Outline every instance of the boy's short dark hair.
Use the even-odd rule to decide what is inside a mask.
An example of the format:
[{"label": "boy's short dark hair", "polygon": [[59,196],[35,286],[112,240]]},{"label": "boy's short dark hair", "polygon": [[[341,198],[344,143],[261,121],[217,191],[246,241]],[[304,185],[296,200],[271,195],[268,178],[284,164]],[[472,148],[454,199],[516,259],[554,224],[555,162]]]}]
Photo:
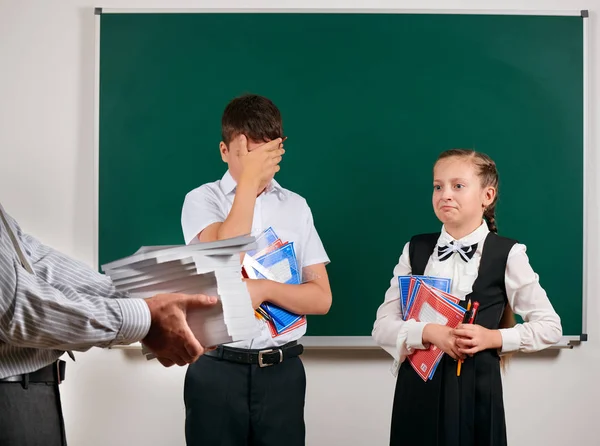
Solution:
[{"label": "boy's short dark hair", "polygon": [[251,94],[247,94],[236,98],[229,102],[223,113],[222,120],[222,139],[225,144],[229,146],[230,141],[240,134],[244,134],[248,139],[256,141],[269,141],[283,136],[282,118],[279,110],[272,101],[262,96]]}]

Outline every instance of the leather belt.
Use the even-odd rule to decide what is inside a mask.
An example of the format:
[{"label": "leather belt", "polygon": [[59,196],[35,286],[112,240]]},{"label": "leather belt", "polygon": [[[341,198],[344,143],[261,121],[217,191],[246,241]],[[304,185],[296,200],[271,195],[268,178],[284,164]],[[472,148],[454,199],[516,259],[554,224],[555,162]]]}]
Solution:
[{"label": "leather belt", "polygon": [[0,378],[0,383],[12,383],[17,382],[22,383],[24,388],[27,388],[29,383],[55,383],[59,384],[64,380],[65,376],[66,362],[59,360],[51,364],[33,372],[11,376],[4,378]]},{"label": "leather belt", "polygon": [[243,349],[225,346],[219,346],[214,350],[205,353],[205,355],[222,360],[244,364],[254,364],[260,367],[266,367],[281,363],[286,359],[297,357],[303,353],[303,346],[295,341],[293,341],[280,347],[275,347],[261,350]]}]

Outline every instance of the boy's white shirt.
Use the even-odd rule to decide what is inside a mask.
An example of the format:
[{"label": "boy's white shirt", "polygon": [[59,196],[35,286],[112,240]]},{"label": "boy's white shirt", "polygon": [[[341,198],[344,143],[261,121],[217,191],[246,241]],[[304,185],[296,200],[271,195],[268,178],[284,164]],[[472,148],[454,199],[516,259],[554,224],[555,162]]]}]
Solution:
[{"label": "boy's white shirt", "polygon": [[[560,319],[539,282],[539,278],[529,263],[525,245],[517,243],[512,247],[508,257],[505,278],[506,291],[509,305],[515,313],[522,317],[524,322],[512,328],[501,329],[502,341],[502,353],[518,351],[527,352],[539,351],[558,342],[563,334]],[[413,320],[403,321],[400,313],[398,276],[412,274],[409,255],[409,243],[406,243],[398,263],[394,269],[393,275],[383,303],[378,309],[373,331],[373,336],[378,344],[388,352],[395,360],[394,372],[400,363],[416,349],[424,349],[422,341],[423,330],[426,324]],[[465,247],[478,243],[477,248],[472,258],[466,263],[456,251],[449,259],[442,261],[438,260],[437,249],[432,253],[423,274],[451,279],[451,294],[462,299],[472,291],[472,287],[477,277],[484,243],[489,231],[486,223],[482,222],[481,226],[469,235],[457,241],[449,235],[443,226],[437,245],[444,246],[453,240]]]},{"label": "boy's white shirt", "polygon": [[[277,181],[273,180],[256,200],[251,236],[259,236],[267,227],[272,227],[282,241],[293,242],[298,262],[300,268],[322,263],[329,263],[329,259],[317,232],[314,226],[312,214],[306,200],[299,195],[280,186]],[[212,224],[225,221],[231,209],[237,185],[228,170],[220,180],[205,184],[191,191],[186,195],[182,210],[181,222],[185,243],[189,245],[202,230]],[[232,347],[258,349],[277,347],[298,339],[306,333],[306,324],[288,333],[273,338],[267,325],[264,321],[257,319],[256,323],[260,325],[261,335],[252,340],[227,344]]]}]

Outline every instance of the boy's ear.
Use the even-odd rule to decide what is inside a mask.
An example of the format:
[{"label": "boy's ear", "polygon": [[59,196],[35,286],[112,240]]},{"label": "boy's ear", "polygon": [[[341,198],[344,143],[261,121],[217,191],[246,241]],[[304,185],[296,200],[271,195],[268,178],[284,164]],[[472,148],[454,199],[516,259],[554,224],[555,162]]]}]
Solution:
[{"label": "boy's ear", "polygon": [[220,152],[223,162],[228,163],[229,154],[230,154],[229,150],[226,144],[222,141],[219,144],[219,148]]}]

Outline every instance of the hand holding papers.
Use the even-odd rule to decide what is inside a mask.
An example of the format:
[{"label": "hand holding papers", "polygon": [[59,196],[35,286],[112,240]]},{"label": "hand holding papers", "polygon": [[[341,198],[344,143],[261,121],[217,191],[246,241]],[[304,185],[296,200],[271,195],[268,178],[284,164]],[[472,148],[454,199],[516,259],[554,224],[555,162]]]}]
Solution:
[{"label": "hand holding papers", "polygon": [[[443,325],[454,328],[462,322],[466,310],[458,305],[459,299],[449,294],[450,284],[450,279],[422,276],[400,276],[399,280],[401,313],[404,320],[413,319],[417,321]],[[414,369],[425,382],[432,378],[444,352],[432,344],[428,349],[418,350],[407,358]]]},{"label": "hand holding papers", "polygon": [[218,301],[212,306],[189,306],[186,316],[189,327],[202,346],[212,346],[235,341],[247,340],[256,337],[260,332],[255,320],[251,301],[247,289],[240,276],[239,254],[255,247],[253,237],[237,237],[236,238],[206,243],[197,243],[185,246],[157,246],[140,248],[135,254],[102,266],[103,271],[111,278],[115,286],[119,290],[128,292],[132,297],[146,298],[165,293],[199,294],[218,297]]},{"label": "hand holding papers", "polygon": [[151,314],[151,326],[143,341],[143,346],[166,367],[176,364],[182,366],[196,361],[204,352],[204,348],[189,327],[186,321],[186,313],[192,308],[208,307],[217,303],[217,298],[204,295],[172,294],[160,294],[145,300]]}]

